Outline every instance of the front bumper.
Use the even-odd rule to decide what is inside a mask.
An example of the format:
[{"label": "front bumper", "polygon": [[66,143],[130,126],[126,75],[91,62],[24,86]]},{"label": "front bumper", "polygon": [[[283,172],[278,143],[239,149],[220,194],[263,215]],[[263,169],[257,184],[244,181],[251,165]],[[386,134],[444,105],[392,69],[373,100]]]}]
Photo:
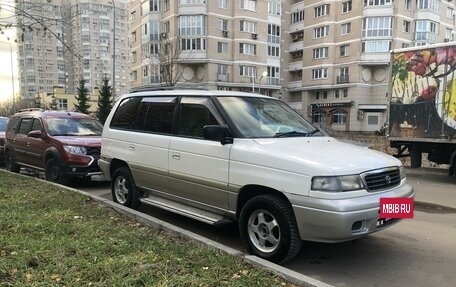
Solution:
[{"label": "front bumper", "polygon": [[294,211],[301,239],[305,240],[321,242],[340,242],[352,240],[386,228],[399,221],[398,219],[393,219],[379,224],[379,206],[380,198],[395,197],[403,197],[414,198],[414,192],[413,187],[406,183],[384,192],[370,193],[365,196],[346,199],[326,199],[306,197],[291,196],[290,200]]}]

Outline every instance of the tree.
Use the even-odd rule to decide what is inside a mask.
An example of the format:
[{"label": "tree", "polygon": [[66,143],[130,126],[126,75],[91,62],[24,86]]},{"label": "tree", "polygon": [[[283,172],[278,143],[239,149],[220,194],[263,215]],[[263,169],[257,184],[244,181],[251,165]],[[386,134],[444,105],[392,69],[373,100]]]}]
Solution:
[{"label": "tree", "polygon": [[42,99],[40,95],[41,94],[37,94],[37,96],[35,98],[35,108],[43,108]]},{"label": "tree", "polygon": [[180,46],[180,37],[174,37],[176,38],[162,40],[159,45],[160,45],[157,54],[160,66],[160,70],[161,82],[163,86],[173,87],[177,84],[181,77],[183,72],[183,66],[181,65],[183,53]]},{"label": "tree", "polygon": [[57,100],[54,94],[52,94],[51,99],[51,104],[50,102],[49,109],[52,110],[57,110]]},{"label": "tree", "polygon": [[104,124],[106,119],[108,116],[112,108],[112,100],[111,102],[112,94],[112,88],[109,84],[109,78],[105,75],[104,75],[102,80],[102,84],[98,98],[98,105],[96,113],[96,117],[98,118],[100,122]]},{"label": "tree", "polygon": [[75,109],[80,112],[83,113],[88,114],[88,109],[90,108],[90,104],[88,103],[89,97],[88,98],[89,93],[87,88],[85,86],[85,82],[84,78],[79,80],[79,85],[77,89],[77,96],[75,97],[77,101],[77,104],[75,104]]}]

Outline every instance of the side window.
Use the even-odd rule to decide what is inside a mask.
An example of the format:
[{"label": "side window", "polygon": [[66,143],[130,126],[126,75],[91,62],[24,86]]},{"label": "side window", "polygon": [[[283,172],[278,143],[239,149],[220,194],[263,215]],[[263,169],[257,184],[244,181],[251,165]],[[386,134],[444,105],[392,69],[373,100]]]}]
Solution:
[{"label": "side window", "polygon": [[20,122],[18,132],[18,134],[28,134],[29,131],[30,133],[31,127],[32,118],[23,118]]},{"label": "side window", "polygon": [[120,129],[134,129],[134,121],[136,117],[138,110],[139,105],[143,97],[133,97],[131,98],[127,98],[122,101],[119,105],[111,121],[110,127]]},{"label": "side window", "polygon": [[212,111],[214,110],[208,98],[183,98],[181,101],[179,114],[178,121],[178,135],[202,138],[203,136],[203,127],[207,125],[218,125],[219,123],[215,117]]},{"label": "side window", "polygon": [[20,118],[18,117],[12,117],[9,122],[7,128],[7,132],[9,133],[16,134],[18,130],[18,127],[20,122]]},{"label": "side window", "polygon": [[142,101],[138,112],[137,121],[135,125],[135,130],[139,130],[149,132],[168,134],[172,134],[172,125],[176,99],[175,97],[152,97],[148,98],[144,98]]},{"label": "side window", "polygon": [[42,128],[42,125],[40,120],[36,118],[33,121],[31,130],[33,131],[36,130],[40,130],[41,132]]}]

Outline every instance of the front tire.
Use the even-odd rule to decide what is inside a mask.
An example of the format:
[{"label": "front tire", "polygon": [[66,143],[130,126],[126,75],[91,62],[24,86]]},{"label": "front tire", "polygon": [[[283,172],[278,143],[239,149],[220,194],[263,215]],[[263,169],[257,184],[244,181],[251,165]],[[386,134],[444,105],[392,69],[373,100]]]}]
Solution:
[{"label": "front tire", "polygon": [[46,163],[45,168],[45,179],[51,182],[53,182],[65,185],[69,183],[69,181],[68,177],[63,174],[61,166],[58,163],[54,158],[50,158]]},{"label": "front tire", "polygon": [[135,184],[133,177],[129,168],[124,166],[115,170],[112,177],[111,189],[113,201],[122,205],[136,209],[140,207],[141,203],[140,199],[142,194],[140,193]]},{"label": "front tire", "polygon": [[14,159],[10,151],[7,151],[5,154],[5,167],[8,171],[16,173],[19,173],[20,171],[20,166],[16,164]]},{"label": "front tire", "polygon": [[302,244],[297,227],[296,221],[291,207],[287,201],[275,195],[259,195],[248,200],[242,209],[239,222],[241,239],[245,242],[248,252],[265,259],[277,263],[284,263],[296,256],[300,249]]}]

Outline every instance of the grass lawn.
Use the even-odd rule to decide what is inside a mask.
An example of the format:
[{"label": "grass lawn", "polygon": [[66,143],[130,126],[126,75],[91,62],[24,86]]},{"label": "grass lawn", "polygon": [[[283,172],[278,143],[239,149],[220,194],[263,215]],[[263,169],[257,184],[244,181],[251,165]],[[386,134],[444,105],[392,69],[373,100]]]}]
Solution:
[{"label": "grass lawn", "polygon": [[198,244],[174,237],[162,231],[156,231],[98,204],[88,197],[39,181],[34,178],[21,176],[0,171],[0,286],[200,286],[294,286],[289,283],[265,271],[257,269],[246,263],[241,259]]}]

